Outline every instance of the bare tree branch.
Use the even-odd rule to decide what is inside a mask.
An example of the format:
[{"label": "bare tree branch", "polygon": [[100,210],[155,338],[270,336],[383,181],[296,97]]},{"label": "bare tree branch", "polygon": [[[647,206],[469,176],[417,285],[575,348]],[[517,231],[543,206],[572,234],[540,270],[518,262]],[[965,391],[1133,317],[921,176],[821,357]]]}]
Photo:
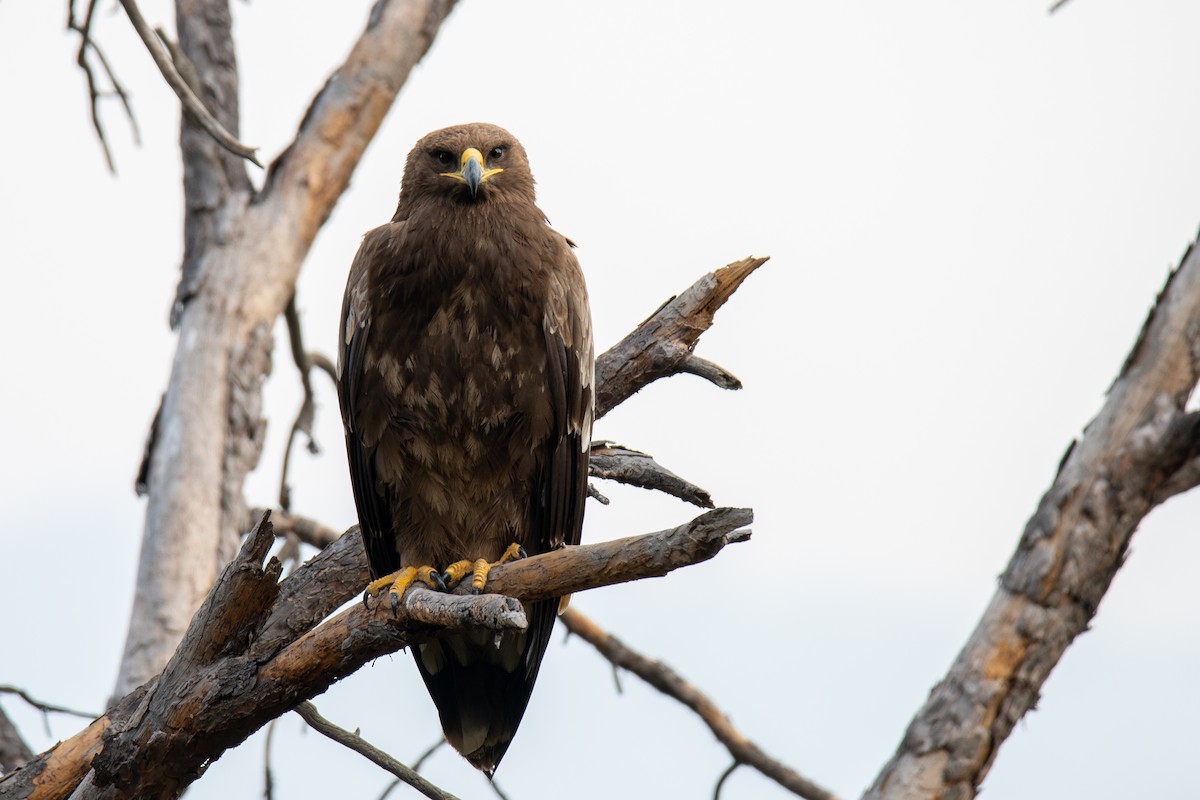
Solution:
[{"label": "bare tree branch", "polygon": [[740,388],[740,382],[726,371],[709,362],[698,359],[692,352],[702,333],[711,327],[716,312],[752,272],[766,262],[767,258],[748,257],[706,275],[682,294],[669,300],[625,338],[596,359],[597,419],[654,380],[683,372],[697,374],[724,388]]},{"label": "bare tree branch", "polygon": [[[426,760],[431,756],[446,743],[444,736],[428,748],[413,762],[411,769],[413,772],[418,773]],[[377,800],[385,800],[391,793],[396,788],[402,784],[401,778],[396,778],[388,785]]]},{"label": "bare tree branch", "polygon": [[1200,372],[1200,248],[1192,244],[1162,290],[1102,408],[1064,457],[1057,475],[1027,526],[986,612],[948,672],[913,719],[897,751],[866,794],[866,798],[974,798],[1001,746],[1019,719],[1036,704],[1043,683],[1077,635],[1084,632],[1125,556],[1136,527],[1154,506],[1200,481],[1200,415],[1184,411]]},{"label": "bare tree branch", "polygon": [[51,712],[65,714],[80,717],[86,719],[93,719],[98,715],[90,712],[76,710],[63,706],[37,700],[24,690],[7,684],[0,684],[0,694],[12,694],[18,696],[29,705],[43,712]]},{"label": "bare tree branch", "polygon": [[592,441],[589,459],[589,473],[592,477],[611,480],[643,488],[661,491],[703,508],[713,508],[713,502],[709,493],[658,464],[650,455],[610,442]]},{"label": "bare tree branch", "polygon": [[241,143],[214,117],[176,69],[155,33],[144,18],[134,0],[120,0],[135,29],[167,83],[179,98],[184,107],[209,135],[226,150],[261,167],[256,155],[257,149]]},{"label": "bare tree branch", "polygon": [[288,481],[291,452],[298,433],[304,433],[308,439],[307,450],[315,456],[321,451],[313,437],[313,426],[315,419],[315,398],[311,378],[311,370],[318,366],[337,384],[336,369],[328,358],[318,353],[309,353],[304,349],[302,328],[294,293],[285,310],[291,353],[300,375],[303,392],[302,404],[294,421],[286,443],[280,481],[279,502],[282,509],[290,510],[291,499]]},{"label": "bare tree branch", "polygon": [[720,800],[721,792],[726,781],[742,763],[735,759],[725,771],[720,776],[714,787],[713,800]]},{"label": "bare tree branch", "polygon": [[83,20],[79,20],[75,12],[76,0],[69,0],[67,29],[80,34],[80,41],[76,62],[84,73],[88,85],[91,120],[102,148],[109,171],[115,173],[115,165],[99,113],[99,100],[107,94],[100,87],[88,56],[93,54],[104,72],[111,87],[111,93],[120,100],[131,126],[135,143],[140,144],[140,133],[127,91],[118,79],[102,49],[94,41],[91,34],[93,19],[98,0],[89,0]]},{"label": "bare tree branch", "polygon": [[[737,764],[744,764],[755,769],[789,791],[808,800],[836,800],[836,796],[765,753],[736,729],[710,698],[664,663],[652,660],[631,649],[572,607],[559,617],[571,633],[585,640],[616,666],[632,672],[660,691],[682,703],[701,717],[716,737],[729,751]],[[722,784],[728,773],[720,779]]]},{"label": "bare tree branch", "polygon": [[385,752],[377,748],[358,735],[337,726],[319,714],[314,705],[308,701],[296,706],[295,712],[304,719],[307,724],[325,736],[357,752],[392,774],[397,778],[433,800],[459,800],[456,796],[444,791],[424,778],[413,769],[406,766]]},{"label": "bare tree branch", "polygon": [[0,779],[0,796],[46,800],[65,797],[79,786],[78,798],[172,798],[199,776],[203,766],[271,720],[374,659],[467,624],[500,630],[526,625],[522,603],[661,574],[711,558],[727,544],[748,538],[749,510],[717,508],[678,528],[606,543],[571,547],[495,567],[489,577],[488,594],[471,595],[465,586],[450,595],[412,586],[394,614],[387,603],[357,604],[318,625],[327,613],[361,590],[369,575],[358,529],[352,529],[279,584],[280,562],[266,559],[276,535],[264,517],[213,586],[163,673],[123,698],[84,731]]}]

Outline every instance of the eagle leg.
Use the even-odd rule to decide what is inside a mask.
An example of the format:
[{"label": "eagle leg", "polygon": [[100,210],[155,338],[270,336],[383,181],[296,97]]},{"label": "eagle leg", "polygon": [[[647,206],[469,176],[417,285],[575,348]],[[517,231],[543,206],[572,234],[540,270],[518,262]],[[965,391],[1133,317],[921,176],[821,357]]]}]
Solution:
[{"label": "eagle leg", "polygon": [[427,566],[415,567],[409,566],[373,581],[367,586],[363,596],[364,606],[368,606],[368,602],[370,597],[387,589],[393,614],[397,614],[400,600],[409,586],[418,581],[435,590],[446,591],[446,585],[437,569]]}]

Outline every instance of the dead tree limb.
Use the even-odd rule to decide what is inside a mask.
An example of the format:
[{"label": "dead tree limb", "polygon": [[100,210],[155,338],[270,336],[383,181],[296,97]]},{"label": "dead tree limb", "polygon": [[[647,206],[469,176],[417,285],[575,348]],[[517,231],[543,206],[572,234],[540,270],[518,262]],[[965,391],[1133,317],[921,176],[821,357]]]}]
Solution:
[{"label": "dead tree limb", "polygon": [[716,365],[698,358],[692,353],[701,334],[712,325],[715,313],[732,295],[752,272],[766,262],[768,258],[746,257],[706,275],[681,295],[672,298],[620,342],[598,357],[596,361],[597,399],[597,419],[651,382],[674,374],[691,373],[704,377],[722,388],[737,389],[742,385],[734,376]]},{"label": "dead tree limb", "polygon": [[872,800],[930,798],[966,800],[975,796],[999,749],[1019,719],[1035,705],[1043,684],[1074,638],[1084,632],[1127,553],[1131,537],[1146,514],[1159,503],[1200,483],[1200,415],[1184,411],[1200,372],[1200,247],[1192,244],[1162,290],[1100,412],[1064,456],[1057,475],[1029,522],[983,617],[948,672],[913,719],[899,747],[865,796]]},{"label": "dead tree limb", "polygon": [[433,800],[458,800],[458,798],[434,785],[420,775],[415,767],[410,768],[368,742],[357,734],[343,729],[323,717],[311,703],[303,702],[294,710],[311,727],[327,737],[357,752],[389,772],[397,778]]},{"label": "dead tree limb", "polygon": [[596,478],[612,480],[637,487],[661,491],[702,508],[714,508],[710,493],[658,464],[651,455],[610,442],[596,441],[591,444],[589,459],[589,475]]},{"label": "dead tree limb", "polygon": [[[76,14],[76,0],[69,0],[67,29],[81,35],[76,62],[84,74],[88,88],[92,124],[101,146],[109,171],[115,174],[115,164],[99,112],[100,99],[105,96],[115,96],[120,100],[130,124],[135,142],[140,144],[140,133],[127,90],[122,85],[103,51],[92,37],[92,27],[98,0],[87,0],[87,7],[81,21]],[[106,93],[101,87],[88,55],[94,56],[108,80],[111,90]]]},{"label": "dead tree limb", "polygon": [[743,509],[717,509],[674,529],[613,542],[572,547],[496,567],[489,579],[488,595],[442,594],[415,587],[407,592],[394,616],[387,603],[357,604],[321,624],[327,613],[361,590],[367,576],[366,558],[355,528],[279,584],[279,561],[266,558],[275,535],[267,518],[248,536],[234,561],[227,566],[191,622],[186,635],[162,673],[122,699],[85,730],[0,780],[0,799],[49,800],[68,796],[88,776],[77,798],[174,798],[201,774],[202,767],[270,721],[374,659],[467,624],[502,629],[524,626],[526,620],[520,603],[651,576],[711,558],[728,543],[745,540],[751,512]]},{"label": "dead tree limb", "polygon": [[[746,764],[795,794],[808,800],[837,800],[836,796],[765,753],[736,728],[710,698],[663,662],[653,660],[633,650],[572,607],[559,617],[570,632],[586,641],[615,666],[630,671],[663,693],[679,701],[698,715],[734,758],[734,766]],[[732,771],[732,767],[719,779],[722,784]]]}]

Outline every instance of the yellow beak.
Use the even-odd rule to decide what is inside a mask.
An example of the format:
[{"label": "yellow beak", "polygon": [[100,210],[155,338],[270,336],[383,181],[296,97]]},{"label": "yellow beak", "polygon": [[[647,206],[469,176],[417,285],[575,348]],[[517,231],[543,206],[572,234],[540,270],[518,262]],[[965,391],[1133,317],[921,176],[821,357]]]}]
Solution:
[{"label": "yellow beak", "polygon": [[440,173],[443,177],[447,177],[467,185],[473,198],[476,196],[479,186],[495,175],[505,171],[499,168],[485,169],[482,153],[477,148],[468,148],[462,154],[460,160],[460,169],[455,172]]}]

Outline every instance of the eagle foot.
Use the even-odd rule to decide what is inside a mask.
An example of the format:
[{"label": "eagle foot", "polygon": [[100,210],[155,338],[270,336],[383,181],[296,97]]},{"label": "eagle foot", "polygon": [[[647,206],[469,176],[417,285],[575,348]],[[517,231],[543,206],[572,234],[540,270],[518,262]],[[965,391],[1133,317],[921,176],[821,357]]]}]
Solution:
[{"label": "eagle foot", "polygon": [[514,542],[509,546],[498,560],[490,563],[483,559],[465,559],[454,563],[448,566],[441,576],[446,586],[451,589],[458,585],[467,575],[471,574],[471,594],[480,594],[486,585],[487,577],[491,568],[501,564],[527,557],[527,553],[519,543]]},{"label": "eagle foot", "polygon": [[373,581],[367,586],[363,596],[364,606],[369,608],[369,599],[384,590],[388,590],[390,605],[394,616],[398,614],[400,599],[409,586],[418,581],[437,591],[446,591],[446,585],[438,571],[430,566],[413,567],[409,566]]}]

